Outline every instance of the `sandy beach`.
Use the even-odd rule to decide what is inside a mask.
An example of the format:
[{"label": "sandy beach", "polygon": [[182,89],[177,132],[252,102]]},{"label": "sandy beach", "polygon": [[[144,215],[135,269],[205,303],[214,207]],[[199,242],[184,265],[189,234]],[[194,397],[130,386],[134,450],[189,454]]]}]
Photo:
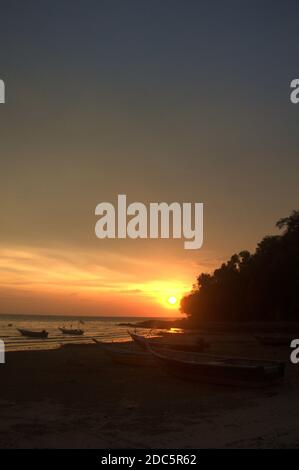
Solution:
[{"label": "sandy beach", "polygon": [[216,386],[184,381],[169,376],[157,367],[136,367],[124,366],[113,363],[97,345],[69,345],[57,350],[14,352],[7,353],[5,365],[1,366],[0,408],[1,412],[0,431],[0,448],[7,448],[224,448],[281,448],[298,447],[299,437],[299,367],[289,364],[289,348],[266,348],[245,337],[232,340],[228,337],[218,336],[218,340],[213,342],[212,352],[287,360],[286,378],[283,385],[262,389],[250,389]]}]

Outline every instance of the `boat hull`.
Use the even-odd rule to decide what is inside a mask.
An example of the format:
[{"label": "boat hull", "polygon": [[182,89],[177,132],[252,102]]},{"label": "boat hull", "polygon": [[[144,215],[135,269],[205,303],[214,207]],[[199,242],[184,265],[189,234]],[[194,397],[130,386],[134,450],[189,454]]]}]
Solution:
[{"label": "boat hull", "polygon": [[[269,385],[278,384],[283,382],[285,365],[284,363],[267,363],[267,365],[245,365],[245,361],[250,364],[250,360],[243,360],[242,366],[242,360],[238,359],[219,358],[214,361],[200,362],[200,358],[197,358],[197,361],[187,360],[171,357],[162,353],[151,349],[151,352],[157,363],[167,372],[182,379],[196,381],[211,384],[225,385],[247,387],[264,387]],[[252,363],[257,363],[260,361],[252,361]]]},{"label": "boat hull", "polygon": [[48,336],[48,332],[35,332],[28,330],[22,329],[18,329],[18,330],[22,335],[26,337],[35,338],[46,339]]},{"label": "boat hull", "polygon": [[203,352],[208,345],[202,338],[197,344],[189,344],[169,342],[170,343],[164,342],[157,342],[156,344],[148,338],[148,339],[140,335],[127,331],[135,343],[139,345],[143,350],[147,350],[147,343],[149,343],[152,348],[164,349],[163,348],[176,351],[189,352]]},{"label": "boat hull", "polygon": [[292,339],[290,336],[258,336],[258,335],[254,337],[262,344],[268,346],[290,346]]},{"label": "boat hull", "polygon": [[79,329],[71,329],[59,328],[59,329],[63,334],[76,336],[80,336],[84,334],[84,331]]}]

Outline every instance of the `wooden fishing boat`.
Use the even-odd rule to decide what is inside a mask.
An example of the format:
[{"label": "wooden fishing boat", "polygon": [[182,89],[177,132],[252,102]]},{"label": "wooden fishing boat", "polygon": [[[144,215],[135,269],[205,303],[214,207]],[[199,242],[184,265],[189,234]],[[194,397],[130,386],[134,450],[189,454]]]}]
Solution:
[{"label": "wooden fishing boat", "polygon": [[147,346],[153,357],[167,372],[180,378],[190,380],[195,380],[211,384],[215,384],[250,387],[261,387],[282,382],[284,375],[285,364],[281,362],[256,360],[244,358],[235,358],[209,355],[178,352],[167,350],[156,350],[147,345]]},{"label": "wooden fishing boat", "polygon": [[143,351],[117,345],[112,344],[104,343],[94,338],[93,341],[98,344],[113,361],[117,363],[122,364],[134,366],[151,366],[155,364],[155,362],[152,356],[149,351]]},{"label": "wooden fishing boat", "polygon": [[290,346],[290,344],[293,338],[291,336],[287,335],[256,335],[255,338],[262,344],[268,346]]},{"label": "wooden fishing boat", "polygon": [[129,330],[127,331],[130,336],[134,342],[144,350],[147,350],[147,339],[144,337],[136,333],[130,332]]},{"label": "wooden fishing boat", "polygon": [[40,338],[44,339],[48,337],[48,332],[45,330],[39,331],[35,331],[23,329],[18,329],[18,330],[23,336],[35,338]]},{"label": "wooden fishing boat", "polygon": [[79,336],[84,334],[84,331],[81,329],[75,328],[75,329],[60,327],[59,329],[63,334]]},{"label": "wooden fishing boat", "polygon": [[203,338],[199,338],[195,344],[189,344],[177,342],[168,342],[156,341],[157,337],[151,338],[146,338],[142,336],[132,332],[128,331],[128,333],[136,344],[138,344],[142,349],[147,350],[147,343],[150,343],[151,347],[154,348],[158,347],[159,349],[162,348],[178,351],[193,352],[201,352],[205,350],[208,346],[208,344]]}]

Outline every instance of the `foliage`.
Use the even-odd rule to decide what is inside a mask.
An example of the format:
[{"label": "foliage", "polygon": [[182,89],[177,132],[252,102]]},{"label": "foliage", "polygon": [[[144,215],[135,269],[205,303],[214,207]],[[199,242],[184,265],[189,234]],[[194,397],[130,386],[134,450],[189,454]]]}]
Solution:
[{"label": "foliage", "polygon": [[212,321],[254,321],[299,320],[299,211],[293,211],[290,216],[279,220],[276,225],[282,232],[280,236],[266,236],[258,245],[254,254],[244,251],[234,255],[211,274],[202,273],[197,278],[197,283],[193,286],[193,290],[181,300],[181,311],[186,314],[194,324],[207,320]]}]

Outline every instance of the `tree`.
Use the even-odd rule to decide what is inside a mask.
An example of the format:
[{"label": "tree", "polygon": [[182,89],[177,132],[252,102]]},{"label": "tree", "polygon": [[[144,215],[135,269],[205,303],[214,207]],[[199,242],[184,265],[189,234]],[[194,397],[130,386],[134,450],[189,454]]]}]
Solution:
[{"label": "tree", "polygon": [[283,320],[299,320],[299,210],[292,212],[289,217],[280,219],[276,225],[282,231],[281,235],[264,237],[257,246],[255,253],[251,254],[245,250],[233,255],[228,261],[224,263],[211,274],[201,273],[197,278],[197,283],[190,294],[184,297],[181,302],[181,311],[186,314],[193,323],[197,324],[205,320],[229,321],[258,320],[268,321]]}]

